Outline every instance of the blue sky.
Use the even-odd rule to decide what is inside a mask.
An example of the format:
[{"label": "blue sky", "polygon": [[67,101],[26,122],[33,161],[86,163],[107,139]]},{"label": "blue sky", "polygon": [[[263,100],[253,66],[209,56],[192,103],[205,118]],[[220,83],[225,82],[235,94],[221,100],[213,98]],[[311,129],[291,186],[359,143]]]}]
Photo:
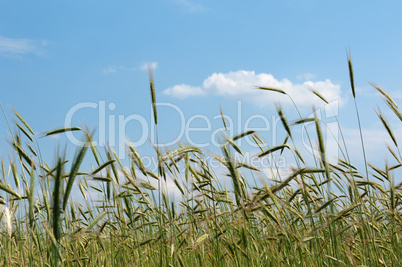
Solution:
[{"label": "blue sky", "polygon": [[[255,86],[268,86],[281,88],[292,94],[304,117],[311,114],[311,106],[323,104],[305,89],[309,86],[319,91],[330,100],[339,100],[338,117],[354,159],[360,162],[361,158],[356,120],[347,67],[346,51],[350,46],[355,72],[357,98],[370,160],[381,164],[389,155],[379,148],[384,142],[392,144],[373,109],[377,104],[388,117],[398,139],[401,140],[401,125],[383,104],[375,89],[369,86],[370,81],[379,84],[399,103],[402,98],[400,75],[402,68],[401,2],[395,1],[255,1],[195,1],[191,0],[140,1],[0,1],[0,102],[10,117],[9,105],[13,106],[30,124],[37,134],[64,126],[66,115],[72,107],[85,102],[98,104],[96,109],[84,108],[73,115],[73,124],[87,123],[91,129],[99,129],[99,108],[103,100],[106,107],[114,106],[114,110],[106,109],[105,127],[108,131],[112,116],[118,122],[118,116],[138,115],[151,123],[150,99],[147,64],[154,66],[157,101],[177,106],[186,116],[186,122],[195,115],[204,116],[211,121],[211,130],[192,133],[191,138],[199,143],[208,142],[213,131],[222,126],[221,120],[213,119],[219,112],[219,106],[236,121],[241,100],[243,122],[258,113],[270,119],[276,113],[274,104],[280,101],[290,120],[297,119],[297,114],[289,101],[273,93],[256,91]],[[177,110],[165,106],[159,109],[159,134],[161,141],[169,142],[179,135],[181,124]],[[139,140],[143,131],[140,121],[128,122],[125,133],[132,141]],[[54,153],[54,146],[66,141],[61,139],[41,139],[40,143],[51,158]],[[1,116],[1,153],[5,158],[7,133],[4,120]],[[199,117],[192,121],[191,127],[205,127],[205,120]],[[144,154],[152,154],[148,143],[137,148]],[[249,125],[261,128],[264,121],[256,119]],[[234,127],[234,134],[244,130],[244,123]],[[269,141],[273,132],[261,133]],[[189,142],[184,136],[179,140],[183,143]],[[277,143],[284,138],[279,136]]]}]

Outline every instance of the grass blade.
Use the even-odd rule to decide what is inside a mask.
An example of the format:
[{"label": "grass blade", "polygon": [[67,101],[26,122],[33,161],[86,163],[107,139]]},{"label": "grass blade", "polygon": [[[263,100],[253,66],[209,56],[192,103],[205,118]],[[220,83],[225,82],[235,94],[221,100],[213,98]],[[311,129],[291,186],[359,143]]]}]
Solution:
[{"label": "grass blade", "polygon": [[153,73],[151,66],[151,65],[148,66],[149,78],[150,88],[152,104],[154,118],[155,126],[157,123],[157,111],[156,102],[155,89]]},{"label": "grass blade", "polygon": [[70,131],[78,131],[82,130],[81,128],[77,127],[64,127],[66,128],[61,128],[49,131],[45,133],[43,137],[49,136],[62,133]]},{"label": "grass blade", "polygon": [[65,210],[67,206],[69,196],[71,192],[74,182],[76,176],[80,166],[82,162],[88,147],[88,143],[86,141],[83,146],[79,151],[73,162],[67,183],[66,189],[63,202],[63,210]]},{"label": "grass blade", "polygon": [[256,88],[258,88],[258,89],[270,91],[277,92],[283,94],[287,95],[286,94],[286,92],[280,89],[275,88],[265,87],[260,86]]},{"label": "grass blade", "polygon": [[32,129],[22,116],[13,108],[11,106],[11,108],[13,112],[24,125],[32,135],[35,135]]},{"label": "grass blade", "polygon": [[88,226],[86,230],[89,231],[108,213],[107,211],[106,211],[104,211],[98,215]]},{"label": "grass blade", "polygon": [[18,199],[21,199],[21,196],[9,186],[6,185],[2,183],[0,183],[0,189],[12,195]]},{"label": "grass blade", "polygon": [[97,173],[109,165],[115,162],[115,160],[110,160],[100,166],[91,173],[91,175],[93,175]]},{"label": "grass blade", "polygon": [[291,149],[289,145],[287,144],[281,144],[283,145],[279,145],[265,151],[259,154],[258,157],[262,157],[267,155],[275,151],[280,150],[286,148]]},{"label": "grass blade", "polygon": [[182,154],[190,153],[191,152],[202,153],[200,149],[196,147],[188,146],[190,147],[183,147],[176,150],[162,157],[162,162],[165,162],[178,156]]},{"label": "grass blade", "polygon": [[349,71],[349,75],[350,81],[352,92],[353,97],[356,98],[355,92],[354,77],[352,62],[350,49],[347,55],[348,65]]}]

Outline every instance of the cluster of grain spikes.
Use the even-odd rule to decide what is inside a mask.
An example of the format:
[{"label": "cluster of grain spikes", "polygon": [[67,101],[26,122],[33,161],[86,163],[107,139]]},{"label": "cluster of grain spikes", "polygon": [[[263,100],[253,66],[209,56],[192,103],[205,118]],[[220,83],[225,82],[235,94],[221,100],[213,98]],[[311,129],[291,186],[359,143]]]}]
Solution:
[{"label": "cluster of grain spikes", "polygon": [[[316,116],[305,118],[301,116],[292,121],[278,104],[277,109],[285,134],[283,143],[268,147],[262,135],[252,130],[233,136],[222,134],[221,155],[214,155],[223,168],[213,168],[201,148],[181,145],[174,151],[161,151],[156,143],[155,156],[158,160],[158,169],[147,169],[137,148],[127,144],[128,162],[121,160],[113,149],[107,145],[103,151],[94,145],[92,135],[87,128],[79,127],[62,128],[37,135],[19,113],[14,110],[13,128],[8,123],[12,152],[7,161],[1,160],[0,197],[0,266],[123,266],[187,266],[191,265],[210,266],[393,266],[400,261],[402,224],[401,201],[401,185],[395,181],[395,173],[402,167],[398,140],[389,122],[381,111],[376,112],[392,143],[387,148],[396,164],[380,167],[366,162],[362,173],[351,161],[346,147],[340,145],[345,140],[339,140],[340,157],[337,164],[329,162],[322,131],[325,126]],[[275,179],[268,178],[265,171],[237,159],[245,155],[238,143],[243,138],[251,138],[260,149],[256,156],[262,158],[284,153],[292,156],[297,165],[286,175],[280,175],[276,162],[271,163]],[[71,159],[66,151],[57,152],[52,163],[44,162],[37,139],[67,132],[74,131],[83,135],[83,141]],[[312,150],[320,151],[309,161],[296,145],[294,127],[305,123],[314,123],[314,130],[307,133]],[[393,113],[402,121],[401,112],[396,102],[380,87],[373,84]],[[150,86],[155,128],[158,122],[154,76],[150,70]],[[356,98],[350,54],[348,62],[353,97]],[[268,93],[279,93],[289,97],[285,91],[276,88],[258,87]],[[170,180],[177,189],[174,196],[167,185]],[[313,91],[312,95],[328,103],[319,92]],[[226,130],[224,111],[220,109],[223,124]]]}]

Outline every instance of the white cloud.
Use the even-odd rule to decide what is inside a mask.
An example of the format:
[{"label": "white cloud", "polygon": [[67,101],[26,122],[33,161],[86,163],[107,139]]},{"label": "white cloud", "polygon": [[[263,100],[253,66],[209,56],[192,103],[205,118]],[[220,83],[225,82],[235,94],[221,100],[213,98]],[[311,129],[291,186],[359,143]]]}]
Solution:
[{"label": "white cloud", "polygon": [[120,71],[132,71],[143,70],[147,71],[149,66],[153,69],[156,69],[158,65],[158,63],[156,62],[146,62],[137,67],[128,67],[121,65],[113,65],[106,68],[102,70],[103,74],[112,74],[116,73]]},{"label": "white cloud", "polygon": [[398,99],[402,99],[402,92],[400,91],[387,91],[388,94],[393,98]]},{"label": "white cloud", "polygon": [[118,70],[117,69],[116,67],[109,67],[103,70],[104,75],[105,74],[109,74],[114,73]]},{"label": "white cloud", "polygon": [[[381,124],[378,128],[370,128],[362,129],[362,132],[366,155],[369,161],[384,160],[386,156],[390,156],[388,151],[386,145],[390,145],[395,151],[397,151],[394,146],[392,140],[386,130]],[[342,129],[348,151],[352,156],[353,158],[357,158],[362,157],[362,150],[360,137],[360,133],[358,129],[350,129]],[[391,126],[393,132],[398,144],[402,142],[401,126],[396,124]]]},{"label": "white cloud", "polygon": [[303,73],[305,74],[298,75],[295,77],[299,80],[311,80],[315,79],[316,76],[314,74],[308,73]]},{"label": "white cloud", "polygon": [[149,67],[151,67],[151,69],[156,69],[158,65],[158,62],[146,62],[144,63],[140,66],[141,71],[142,70],[148,70]]},{"label": "white cloud", "polygon": [[263,168],[262,171],[266,177],[270,180],[284,180],[290,176],[293,172],[289,165],[287,168]]},{"label": "white cloud", "polygon": [[[324,139],[326,153],[329,161],[335,164],[337,163],[338,158],[346,159],[350,158],[351,162],[361,171],[364,169],[363,164],[363,153],[360,136],[360,132],[358,128],[354,128],[340,127],[342,135],[335,133],[335,137],[326,128],[330,123],[325,124],[321,124],[322,128],[321,128]],[[374,123],[370,128],[363,128],[362,133],[367,161],[381,166],[385,159],[387,159],[394,163],[393,156],[388,152],[387,145],[389,145],[396,153],[397,151],[394,145],[386,130],[381,124]],[[313,162],[311,146],[312,145],[314,149],[314,153],[316,158],[320,157],[318,150],[318,142],[314,133],[315,129],[315,125],[311,125],[308,129],[311,139],[311,145],[308,141],[307,136],[303,137],[304,141],[299,139],[294,134],[295,143],[306,162]],[[395,124],[391,126],[398,144],[402,142],[402,136],[401,131],[402,127]]]},{"label": "white cloud", "polygon": [[188,0],[175,0],[175,3],[178,5],[183,7],[187,10],[191,12],[204,11],[204,7],[199,4],[194,3]]},{"label": "white cloud", "polygon": [[329,79],[322,81],[306,81],[303,83],[295,84],[287,79],[278,80],[271,74],[263,73],[257,74],[253,71],[248,71],[240,70],[227,73],[214,73],[205,79],[201,87],[183,84],[174,86],[165,90],[164,94],[179,98],[183,98],[191,96],[202,95],[218,95],[226,97],[233,97],[243,99],[254,103],[261,106],[265,106],[274,102],[280,102],[283,104],[292,104],[291,100],[283,94],[256,89],[256,86],[270,87],[284,90],[295,102],[299,106],[309,107],[314,104],[322,104],[321,100],[310,92],[309,89],[313,89],[319,92],[325,98],[329,101],[338,99],[342,105],[340,85],[332,83]]},{"label": "white cloud", "polygon": [[107,68],[103,69],[103,74],[111,74],[115,73],[119,71],[135,71],[136,69],[137,68],[133,68],[122,66],[110,66]]},{"label": "white cloud", "polygon": [[204,88],[192,86],[184,84],[179,84],[181,85],[176,85],[172,87],[165,90],[164,93],[168,95],[172,95],[180,99],[181,99],[192,96],[197,96],[204,95],[206,94],[205,90],[202,89]]},{"label": "white cloud", "polygon": [[48,45],[48,42],[45,40],[40,41],[42,42],[37,42],[33,40],[25,39],[18,39],[8,38],[0,35],[0,54],[10,56],[20,56],[28,54],[41,54],[41,47],[44,47]]}]

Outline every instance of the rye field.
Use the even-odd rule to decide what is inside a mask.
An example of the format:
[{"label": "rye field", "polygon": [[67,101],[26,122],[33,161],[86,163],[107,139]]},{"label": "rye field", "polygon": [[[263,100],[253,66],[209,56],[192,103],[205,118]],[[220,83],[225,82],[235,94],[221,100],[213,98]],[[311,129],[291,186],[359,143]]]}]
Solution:
[{"label": "rye field", "polygon": [[[220,154],[213,155],[224,169],[230,183],[223,183],[219,174],[206,159],[206,151],[198,147],[178,144],[178,148],[170,151],[155,146],[154,155],[158,163],[156,169],[147,169],[139,152],[132,146],[127,147],[128,164],[121,160],[113,147],[100,148],[93,145],[92,131],[85,127],[73,127],[53,130],[39,137],[20,113],[14,110],[11,119],[5,115],[11,153],[2,152],[0,183],[0,266],[401,266],[402,187],[396,174],[402,163],[398,141],[384,113],[379,111],[373,120],[379,120],[386,131],[389,143],[386,147],[393,165],[375,166],[364,159],[364,168],[358,168],[351,161],[340,130],[339,146],[340,156],[336,164],[329,161],[323,138],[323,130],[326,126],[317,116],[288,118],[279,104],[276,111],[284,130],[283,143],[275,146],[268,146],[258,131],[250,130],[235,136],[222,136]],[[274,179],[267,179],[257,167],[237,160],[244,152],[236,143],[246,137],[254,141],[260,150],[256,156],[260,158],[268,157],[273,153],[289,153],[297,164],[285,175],[277,172]],[[55,148],[54,161],[44,162],[37,139],[64,134],[69,131],[82,135],[83,145],[76,148],[74,157],[68,157],[62,148]],[[308,134],[311,146],[318,151],[312,160],[305,159],[293,139],[292,126],[310,123],[314,126]],[[402,121],[402,113],[394,99],[376,84],[372,85],[389,109],[387,113]],[[352,63],[348,57],[351,92],[356,110],[357,126],[360,130],[360,118],[354,83]],[[158,117],[153,76],[150,72],[150,102],[153,106],[153,124],[158,127]],[[268,94],[288,94],[280,88],[267,88],[262,85],[255,90],[263,90]],[[166,186],[167,179],[173,183],[180,195],[173,198]],[[311,96],[327,102],[318,92],[312,91]],[[226,128],[224,114],[222,110],[222,123]],[[81,202],[72,196],[81,195]],[[159,134],[163,134],[163,128],[158,128]],[[361,148],[364,156],[364,138]],[[92,198],[95,192],[100,198]]]}]

